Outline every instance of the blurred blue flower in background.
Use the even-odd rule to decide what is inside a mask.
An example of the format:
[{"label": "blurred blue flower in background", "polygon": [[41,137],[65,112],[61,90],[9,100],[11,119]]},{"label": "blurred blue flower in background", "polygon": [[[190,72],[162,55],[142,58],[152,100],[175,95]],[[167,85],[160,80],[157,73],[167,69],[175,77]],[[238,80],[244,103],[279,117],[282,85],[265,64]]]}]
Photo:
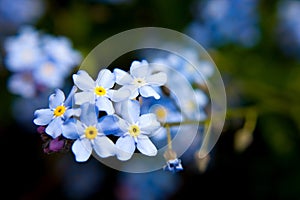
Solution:
[{"label": "blurred blue flower in background", "polygon": [[300,1],[294,0],[288,0],[284,1],[279,1],[277,9],[278,24],[277,29],[277,35],[279,40],[279,44],[282,51],[286,54],[291,56],[295,56],[300,58],[300,5]]},{"label": "blurred blue flower in background", "polygon": [[185,32],[190,36],[196,40],[202,45],[207,48],[219,47],[228,44],[236,44],[245,47],[252,47],[257,43],[260,37],[260,33],[258,25],[259,21],[258,8],[257,10],[258,0],[205,0],[203,1],[197,1],[193,13],[197,13],[194,16],[194,20],[187,26]]},{"label": "blurred blue flower in background", "polygon": [[[25,26],[20,29],[18,35],[7,37],[4,44],[5,57],[4,62],[6,67],[9,71],[17,73],[18,75],[13,74],[9,80],[8,87],[11,93],[20,95],[24,97],[32,97],[45,90],[50,88],[51,89],[63,86],[65,79],[69,76],[71,71],[79,64],[82,58],[80,53],[72,48],[71,42],[68,38],[61,36],[52,36],[41,33],[33,27],[29,26]],[[24,84],[28,89],[28,92],[24,91],[21,86]]]}]

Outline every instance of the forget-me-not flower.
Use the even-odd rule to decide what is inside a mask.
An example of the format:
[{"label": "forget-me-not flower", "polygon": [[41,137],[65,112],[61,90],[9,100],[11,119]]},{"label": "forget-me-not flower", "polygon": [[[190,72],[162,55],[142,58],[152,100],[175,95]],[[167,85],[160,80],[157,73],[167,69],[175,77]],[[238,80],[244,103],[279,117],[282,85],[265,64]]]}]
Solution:
[{"label": "forget-me-not flower", "polygon": [[44,57],[43,52],[40,47],[40,36],[38,32],[33,28],[29,26],[25,26],[20,29],[19,33],[15,36],[11,36],[6,38],[4,42],[4,47],[6,54],[5,59],[4,57],[5,64],[8,69],[13,72],[17,72],[33,70],[40,64]]},{"label": "forget-me-not flower", "polygon": [[45,132],[54,138],[59,137],[62,133],[62,131],[63,123],[71,117],[73,116],[77,116],[81,113],[79,109],[72,108],[72,99],[74,94],[76,90],[76,87],[73,87],[67,99],[65,101],[65,96],[63,92],[59,89],[56,89],[54,94],[50,95],[49,100],[49,108],[36,110],[34,114],[35,117],[34,122],[36,125],[47,126]]},{"label": "forget-me-not flower", "polygon": [[81,162],[87,161],[92,153],[93,149],[99,157],[107,157],[115,155],[115,144],[105,135],[114,132],[114,128],[113,124],[116,124],[116,119],[113,115],[108,115],[104,116],[98,120],[98,112],[97,107],[93,104],[87,103],[81,104],[81,111],[80,120],[76,120],[76,122],[70,122],[65,125],[63,129],[63,135],[67,138],[76,140],[72,146],[72,150],[76,157],[76,161]]},{"label": "forget-me-not flower", "polygon": [[137,61],[133,61],[130,68],[130,74],[120,69],[114,69],[114,73],[116,76],[116,83],[123,86],[122,88],[125,88],[131,90],[131,94],[130,99],[136,98],[139,94],[144,97],[154,97],[155,99],[159,99],[160,95],[155,91],[154,87],[161,86],[165,84],[167,80],[167,76],[164,72],[160,72],[153,74],[148,62],[145,59],[141,62]]},{"label": "forget-me-not flower", "polygon": [[102,69],[99,73],[95,82],[86,71],[82,70],[78,71],[77,74],[73,74],[73,80],[75,84],[78,88],[82,90],[82,92],[76,93],[74,99],[75,97],[75,104],[79,105],[88,102],[96,105],[100,111],[105,111],[109,114],[113,114],[115,112],[112,101],[117,102],[121,101],[125,99],[130,95],[129,91],[125,90],[115,90],[111,89],[115,83],[115,78],[114,74],[109,71],[111,70],[106,69]]},{"label": "forget-me-not flower", "polygon": [[116,142],[117,158],[120,160],[127,160],[131,158],[136,148],[143,154],[149,156],[155,156],[157,153],[157,149],[149,138],[149,134],[150,135],[160,127],[160,123],[156,120],[156,116],[152,113],[140,115],[140,106],[138,101],[134,100],[129,100],[124,102],[122,106],[122,118],[119,118],[118,124],[121,130],[120,136]]},{"label": "forget-me-not flower", "polygon": [[162,168],[166,171],[168,171],[175,172],[182,171],[183,169],[181,162],[181,160],[177,158],[178,159],[168,160],[166,165]]}]

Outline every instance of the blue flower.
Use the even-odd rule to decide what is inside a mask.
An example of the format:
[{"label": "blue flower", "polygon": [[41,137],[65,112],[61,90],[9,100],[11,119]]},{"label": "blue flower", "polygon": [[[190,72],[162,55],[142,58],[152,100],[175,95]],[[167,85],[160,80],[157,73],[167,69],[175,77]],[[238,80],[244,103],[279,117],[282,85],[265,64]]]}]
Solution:
[{"label": "blue flower", "polygon": [[25,26],[20,29],[19,35],[9,37],[5,40],[4,49],[6,52],[4,60],[6,68],[12,72],[26,74],[26,77],[30,77],[30,80],[22,79],[22,82],[26,82],[28,88],[30,82],[31,90],[26,95],[17,88],[11,86],[19,85],[19,82],[15,78],[10,81],[9,89],[13,93],[28,97],[32,97],[43,90],[49,88],[55,88],[62,87],[65,79],[73,68],[80,62],[81,57],[78,51],[71,48],[71,43],[66,37],[55,37],[41,34],[31,26]]},{"label": "blue flower", "polygon": [[12,74],[10,78],[9,76],[8,83],[8,89],[11,93],[19,95],[25,98],[33,97],[36,93],[35,83],[31,73],[25,72],[23,72]]},{"label": "blue flower", "polygon": [[122,88],[125,88],[131,91],[131,95],[130,97],[131,99],[136,98],[139,94],[144,97],[154,97],[155,99],[159,99],[160,95],[156,92],[154,87],[161,86],[165,84],[167,80],[167,77],[165,73],[161,72],[155,73],[156,74],[151,74],[152,71],[150,67],[149,68],[149,64],[145,59],[141,62],[137,61],[133,61],[130,68],[130,74],[120,69],[114,69],[114,73],[116,76],[116,83],[123,86]]},{"label": "blue flower", "polygon": [[73,74],[73,80],[75,84],[78,88],[82,90],[82,92],[76,93],[74,99],[75,97],[75,104],[81,105],[86,102],[93,104],[95,103],[100,111],[105,111],[109,114],[113,114],[115,111],[113,105],[111,101],[117,102],[121,101],[125,99],[130,95],[129,91],[125,90],[115,90],[111,89],[115,83],[115,78],[114,74],[107,69],[102,69],[99,73],[96,82],[91,78],[86,71],[82,70],[78,71],[77,74]]},{"label": "blue flower", "polygon": [[[150,112],[156,115],[157,120],[162,123],[181,122],[183,117],[180,111],[175,102],[172,98],[166,96],[160,93],[161,97],[158,101],[152,97],[148,98],[142,98],[141,113],[144,114]],[[165,127],[160,127],[159,129],[154,132],[151,136],[154,140],[161,140],[166,138],[167,136],[167,132]],[[174,126],[175,127],[170,127],[171,133],[176,133],[178,129],[178,127]],[[165,140],[163,140],[161,145],[165,145]]]},{"label": "blue flower", "polygon": [[118,124],[121,130],[120,136],[116,142],[117,154],[117,158],[120,160],[127,160],[131,158],[136,148],[143,154],[149,156],[155,156],[157,153],[157,149],[149,138],[149,136],[154,132],[160,127],[160,123],[156,120],[156,116],[152,113],[146,114],[140,116],[140,106],[138,101],[134,100],[130,100],[123,103],[122,108],[122,118],[119,118]]},{"label": "blue flower", "polygon": [[10,71],[14,72],[29,71],[35,69],[40,63],[43,59],[44,56],[42,51],[40,48],[39,34],[34,28],[27,26],[21,28],[19,34],[15,36],[11,36],[6,39],[4,43],[4,48],[6,52],[6,56],[4,60],[6,66]]},{"label": "blue flower", "polygon": [[85,103],[81,105],[81,111],[80,120],[76,120],[76,122],[70,122],[66,124],[63,128],[63,136],[70,139],[76,139],[72,146],[72,150],[76,157],[76,161],[81,162],[87,161],[91,155],[93,150],[95,151],[97,155],[104,158],[115,155],[115,146],[113,142],[105,135],[108,134],[114,133],[113,124],[116,124],[116,118],[110,115],[104,116],[98,120],[98,111],[94,104]]},{"label": "blue flower", "polygon": [[41,42],[44,51],[47,56],[49,61],[52,61],[62,68],[66,74],[70,73],[74,66],[78,65],[82,59],[82,57],[80,53],[72,48],[72,44],[70,40],[67,38],[62,36],[54,37],[50,35],[44,35]]},{"label": "blue flower", "polygon": [[40,63],[38,67],[32,72],[34,79],[37,85],[47,86],[49,88],[53,88],[62,87],[65,79],[67,75],[64,71],[64,66],[60,65],[59,63],[55,63],[51,61],[47,60],[44,60],[44,61]]},{"label": "blue flower", "polygon": [[183,169],[181,162],[181,160],[177,158],[176,159],[170,160],[168,160],[166,165],[163,168],[163,170],[168,171],[175,172],[182,171]]},{"label": "blue flower", "polygon": [[62,131],[63,123],[71,117],[75,115],[76,116],[78,116],[80,111],[79,109],[74,109],[70,106],[72,106],[72,99],[74,94],[76,90],[76,87],[73,87],[67,99],[65,101],[65,96],[63,92],[59,89],[56,89],[54,94],[50,95],[49,100],[49,108],[47,109],[40,109],[35,111],[34,114],[34,118],[35,118],[33,122],[37,125],[45,126],[47,125],[45,132],[54,138],[55,138],[61,135]]}]

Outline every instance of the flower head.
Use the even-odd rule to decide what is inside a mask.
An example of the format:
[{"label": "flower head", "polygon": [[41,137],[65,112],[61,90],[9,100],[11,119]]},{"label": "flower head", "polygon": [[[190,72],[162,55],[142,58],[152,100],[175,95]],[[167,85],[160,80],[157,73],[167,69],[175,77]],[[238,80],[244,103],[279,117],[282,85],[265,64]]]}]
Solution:
[{"label": "flower head", "polygon": [[65,125],[63,129],[63,136],[70,139],[76,139],[72,146],[72,150],[78,162],[83,162],[88,160],[93,150],[101,157],[107,157],[115,155],[115,146],[113,142],[105,135],[109,133],[113,133],[113,126],[116,122],[116,118],[112,116],[104,116],[98,120],[98,111],[94,104],[85,103],[81,105],[81,113],[80,120],[76,120],[76,122],[70,122]]},{"label": "flower head", "polygon": [[177,158],[178,159],[168,160],[166,165],[162,168],[166,171],[176,172],[184,170],[183,169],[183,168],[181,164],[181,160]]},{"label": "flower head", "polygon": [[114,73],[116,76],[116,83],[123,86],[123,88],[129,89],[131,91],[131,95],[130,97],[131,99],[136,98],[139,94],[144,97],[154,97],[155,99],[159,99],[160,95],[155,91],[154,87],[161,86],[165,84],[167,80],[167,77],[165,73],[161,72],[155,73],[156,74],[151,74],[152,70],[150,69],[149,64],[146,60],[141,61],[143,62],[135,61],[131,64],[130,70],[130,74],[120,69],[116,69],[115,68]]},{"label": "flower head", "polygon": [[118,123],[121,131],[120,137],[118,139],[116,143],[117,153],[117,158],[120,160],[126,160],[130,159],[134,152],[136,148],[143,154],[149,156],[155,156],[157,153],[157,149],[149,138],[150,133],[151,134],[159,128],[160,128],[160,123],[156,120],[156,116],[152,113],[146,114],[140,116],[140,106],[138,101],[134,100],[129,100],[128,102],[124,102],[122,106],[122,118],[120,118]]},{"label": "flower head", "polygon": [[45,132],[54,138],[55,138],[61,135],[63,126],[65,121],[66,121],[71,117],[75,115],[77,116],[79,114],[79,110],[77,109],[73,109],[72,106],[72,99],[74,94],[76,90],[76,87],[73,87],[67,99],[65,101],[65,97],[64,92],[59,89],[56,89],[54,94],[50,95],[49,100],[49,108],[36,110],[34,113],[35,118],[33,122],[37,125],[45,126],[47,125]]},{"label": "flower head", "polygon": [[77,87],[83,91],[75,94],[75,104],[79,105],[88,102],[92,104],[96,104],[97,108],[101,111],[105,111],[109,114],[113,114],[115,111],[113,106],[112,101],[118,102],[123,100],[129,96],[129,91],[123,90],[115,90],[111,89],[115,83],[115,78],[114,74],[107,69],[102,69],[99,73],[95,82],[86,71],[81,70],[74,74],[73,77],[74,82]]},{"label": "flower head", "polygon": [[166,160],[167,161],[165,166],[163,166],[163,169],[166,171],[170,171],[176,173],[174,172],[182,171],[183,169],[182,164],[181,166],[181,161],[177,156],[176,152],[171,149],[168,149],[164,154],[164,156]]}]

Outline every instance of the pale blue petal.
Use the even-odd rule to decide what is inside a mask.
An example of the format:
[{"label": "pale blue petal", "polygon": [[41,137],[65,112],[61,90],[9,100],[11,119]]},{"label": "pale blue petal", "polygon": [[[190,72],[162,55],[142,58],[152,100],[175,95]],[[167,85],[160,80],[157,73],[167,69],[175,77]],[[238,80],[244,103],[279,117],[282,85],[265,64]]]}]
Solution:
[{"label": "pale blue petal", "polygon": [[73,102],[73,98],[77,90],[77,87],[75,86],[73,86],[68,96],[65,101],[65,105],[68,106],[72,106]]},{"label": "pale blue petal", "polygon": [[77,139],[72,146],[72,150],[75,155],[76,161],[80,162],[84,162],[88,160],[92,152],[92,147],[90,141],[87,139],[82,139],[84,140]]},{"label": "pale blue petal", "polygon": [[127,85],[132,83],[133,81],[133,79],[131,75],[124,71],[120,69],[116,68],[115,70],[114,68],[114,72],[116,79],[116,83],[120,85]]},{"label": "pale blue petal", "polygon": [[194,90],[194,92],[197,104],[202,107],[203,107],[207,104],[209,100],[207,96],[204,91],[200,90],[201,89],[198,89]]},{"label": "pale blue petal", "polygon": [[105,136],[99,136],[97,137],[96,137],[94,141],[95,141],[95,145],[93,147],[95,151],[100,157],[104,158],[115,155],[116,153],[115,145],[114,144],[110,139]]},{"label": "pale blue petal", "polygon": [[54,94],[51,94],[49,98],[49,106],[51,109],[55,109],[58,106],[62,105],[64,103],[65,97],[64,93],[59,89],[56,89]]},{"label": "pale blue petal", "polygon": [[100,111],[104,111],[109,115],[113,114],[115,112],[112,102],[106,97],[98,97],[96,101],[96,105]]},{"label": "pale blue petal", "polygon": [[40,110],[36,110],[34,113],[35,118],[33,122],[37,125],[46,125],[50,123],[53,117],[53,111],[52,111],[49,109],[38,109]]},{"label": "pale blue petal", "polygon": [[150,114],[145,114],[140,116],[138,121],[139,123],[139,124],[141,131],[146,132],[148,134],[149,134],[154,131],[158,129],[160,127],[160,123],[156,120],[156,115],[152,113],[148,113]]},{"label": "pale blue petal", "polygon": [[131,91],[131,95],[130,95],[129,99],[135,99],[139,94],[139,88],[135,87],[134,90]]},{"label": "pale blue petal", "polygon": [[69,123],[65,123],[62,127],[62,135],[67,138],[70,139],[78,139],[79,137],[79,133],[78,135],[76,124],[73,122],[67,122]]},{"label": "pale blue petal", "polygon": [[81,112],[80,121],[84,124],[88,126],[93,125],[93,126],[97,124],[98,120],[98,110],[96,108],[95,104],[92,104],[86,103],[81,105]]},{"label": "pale blue petal", "polygon": [[114,86],[115,82],[115,76],[110,70],[106,69],[102,69],[99,73],[96,81],[97,86],[101,86],[105,88],[105,89],[110,88],[112,88]]},{"label": "pale blue petal", "polygon": [[80,93],[76,93],[74,96],[74,98],[75,104],[80,105],[87,102],[91,103],[95,103],[95,97],[93,92],[78,92]]},{"label": "pale blue petal", "polygon": [[124,132],[127,132],[130,125],[127,121],[121,118],[119,118],[118,123],[119,128]]},{"label": "pale blue petal", "polygon": [[79,108],[73,108],[75,109],[70,108],[72,109],[67,109],[64,115],[66,119],[67,119],[73,116],[79,117],[81,113],[81,109]]},{"label": "pale blue petal", "polygon": [[162,127],[159,127],[156,131],[149,135],[148,136],[148,137],[152,137],[158,140],[162,140],[162,139],[166,138],[167,135],[166,128]]},{"label": "pale blue petal", "polygon": [[124,101],[124,100],[128,99],[131,94],[131,91],[130,90],[123,87],[117,90],[109,90],[107,91],[108,93],[109,98],[113,101],[116,102]]},{"label": "pale blue petal", "polygon": [[84,125],[81,121],[77,120],[76,119],[76,124],[75,122],[76,126],[77,132],[79,136],[80,137],[85,134],[85,131],[86,125]]},{"label": "pale blue petal", "polygon": [[62,131],[62,127],[63,121],[61,118],[62,117],[57,117],[53,119],[46,128],[45,132],[49,135],[53,137],[54,138],[55,138],[61,135]]},{"label": "pale blue petal", "polygon": [[138,101],[134,100],[127,100],[129,101],[124,101],[122,104],[121,111],[123,119],[127,120],[130,124],[136,123],[139,117],[140,113],[140,105]]},{"label": "pale blue petal", "polygon": [[95,82],[94,81],[89,75],[86,71],[82,70],[80,70],[77,72],[78,73],[73,75],[73,80],[76,86],[80,89],[84,91],[91,91],[93,90],[95,86]]},{"label": "pale blue petal", "polygon": [[147,77],[147,76],[149,73],[149,65],[147,61],[143,60],[142,62],[137,61],[133,61],[132,65],[131,63],[130,71],[131,75],[135,77],[139,77],[143,78]]},{"label": "pale blue petal", "polygon": [[130,136],[128,135],[124,137],[121,137],[117,140],[116,145],[116,155],[118,159],[124,161],[129,160],[132,156],[134,152],[136,147],[135,148],[135,143],[134,139]]},{"label": "pale blue petal", "polygon": [[97,128],[98,130],[106,135],[111,135],[109,134],[117,135],[121,135],[119,134],[123,133],[119,127],[119,123],[118,125],[119,120],[117,116],[113,115],[108,115],[104,116],[99,119],[99,124],[98,122]]},{"label": "pale blue petal", "polygon": [[137,140],[137,149],[143,154],[149,156],[155,156],[157,153],[157,149],[148,137],[138,137]]},{"label": "pale blue petal", "polygon": [[126,90],[130,91],[131,95],[130,93],[129,99],[133,99],[137,97],[139,94],[138,89],[139,87],[135,85],[126,85],[122,87],[119,89]]},{"label": "pale blue petal", "polygon": [[141,86],[143,87],[139,88],[139,93],[140,91],[141,96],[146,97],[154,97],[155,99],[159,99],[160,97],[160,96],[152,87],[148,86]]},{"label": "pale blue petal", "polygon": [[159,73],[154,74],[147,77],[146,78],[147,85],[148,84],[155,86],[160,86],[164,85],[167,81],[167,74],[163,72],[159,72]]}]

